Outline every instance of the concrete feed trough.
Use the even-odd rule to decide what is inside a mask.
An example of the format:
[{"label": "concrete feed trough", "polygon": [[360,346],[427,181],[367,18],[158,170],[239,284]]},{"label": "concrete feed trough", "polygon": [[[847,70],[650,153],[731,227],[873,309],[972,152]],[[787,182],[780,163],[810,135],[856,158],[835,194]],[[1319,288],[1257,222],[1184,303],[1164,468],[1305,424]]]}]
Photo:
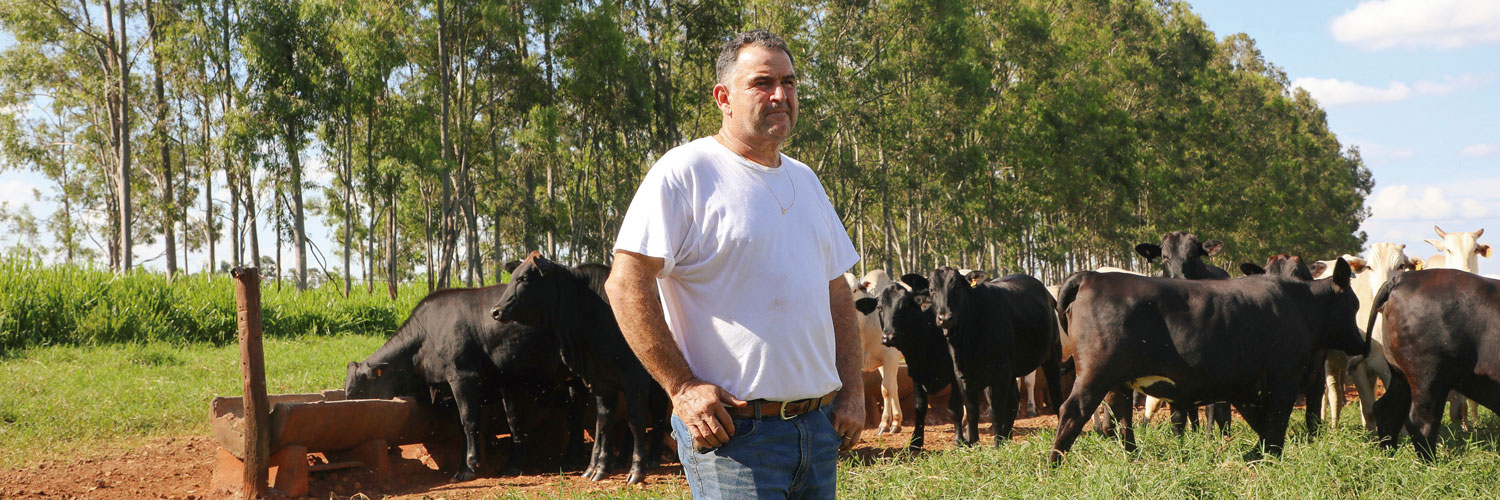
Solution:
[{"label": "concrete feed trough", "polygon": [[[389,471],[388,447],[412,439],[402,434],[418,434],[405,431],[415,403],[409,400],[345,400],[341,389],[313,394],[268,395],[269,416],[270,458],[272,486],[293,497],[307,494],[307,473],[363,466],[383,476]],[[215,489],[233,491],[239,488],[245,454],[244,417],[242,397],[219,397],[210,402],[213,434],[220,445],[214,479]],[[310,467],[307,453],[323,453],[329,462]]]}]

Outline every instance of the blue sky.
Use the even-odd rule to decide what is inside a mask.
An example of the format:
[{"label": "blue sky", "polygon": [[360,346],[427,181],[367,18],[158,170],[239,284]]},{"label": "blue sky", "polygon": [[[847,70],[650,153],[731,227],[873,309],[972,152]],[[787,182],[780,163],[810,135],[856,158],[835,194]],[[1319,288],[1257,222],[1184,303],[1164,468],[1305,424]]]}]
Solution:
[{"label": "blue sky", "polygon": [[[1223,1],[1192,3],[1192,7],[1220,38],[1240,31],[1250,35],[1268,60],[1283,68],[1293,83],[1309,90],[1327,111],[1330,127],[1344,144],[1358,146],[1377,184],[1367,204],[1373,212],[1362,228],[1372,242],[1386,241],[1405,244],[1407,255],[1425,257],[1438,253],[1422,239],[1435,237],[1434,224],[1450,232],[1490,229],[1479,241],[1500,244],[1500,0],[1263,1]],[[12,207],[29,202],[35,215],[45,218],[55,206],[31,201],[33,188],[47,192],[48,181],[34,173],[0,172],[0,200]],[[309,220],[309,235],[326,253],[335,248],[320,220]],[[160,246],[138,248],[136,252],[148,267],[161,268]],[[307,157],[314,180],[326,182],[329,177],[317,155]],[[1480,273],[1500,273],[1500,250],[1491,258],[1480,258]],[[201,270],[203,255],[191,256],[192,268]],[[0,234],[0,245],[10,246],[15,238]],[[0,32],[0,48],[10,44],[10,36]],[[228,245],[221,245],[221,259]]]},{"label": "blue sky", "polygon": [[[1478,241],[1500,244],[1500,1],[1409,0],[1321,2],[1266,0],[1254,2],[1231,1],[1193,2],[1192,7],[1218,36],[1241,32],[1251,35],[1266,58],[1284,69],[1293,83],[1310,91],[1327,111],[1330,127],[1345,145],[1357,145],[1377,184],[1367,203],[1373,213],[1363,226],[1371,242],[1387,241],[1406,244],[1406,254],[1425,258],[1439,252],[1422,239],[1435,237],[1434,224],[1449,232],[1489,229]],[[1500,273],[1499,250],[1490,258],[1479,258],[1480,273]]]}]

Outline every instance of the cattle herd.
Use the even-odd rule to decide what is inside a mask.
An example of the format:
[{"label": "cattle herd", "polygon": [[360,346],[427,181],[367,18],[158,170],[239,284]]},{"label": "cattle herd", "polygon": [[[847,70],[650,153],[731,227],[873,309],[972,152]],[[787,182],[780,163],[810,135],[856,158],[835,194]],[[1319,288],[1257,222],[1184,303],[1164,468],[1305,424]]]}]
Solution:
[{"label": "cattle herd", "polygon": [[[1027,413],[1025,380],[1044,386],[1037,407],[1055,410],[1060,421],[1049,459],[1059,464],[1091,418],[1097,431],[1119,437],[1128,451],[1136,449],[1132,427],[1136,392],[1148,396],[1146,418],[1165,401],[1175,433],[1197,423],[1199,406],[1207,405],[1210,424],[1228,433],[1232,406],[1259,438],[1246,459],[1282,452],[1293,406],[1304,397],[1309,434],[1316,435],[1325,411],[1337,423],[1347,379],[1358,390],[1362,422],[1387,447],[1396,447],[1403,432],[1411,436],[1420,457],[1431,460],[1444,406],[1452,401],[1452,418],[1467,426],[1477,404],[1500,409],[1500,275],[1477,276],[1477,258],[1490,256],[1490,245],[1477,243],[1484,231],[1449,233],[1435,227],[1439,238],[1427,240],[1443,253],[1424,260],[1405,256],[1404,245],[1374,243],[1366,254],[1312,262],[1290,254],[1272,255],[1264,265],[1244,263],[1239,278],[1204,261],[1223,246],[1179,230],[1134,250],[1161,268],[1156,277],[1113,268],[1076,272],[1052,287],[1021,273],[990,279],[986,273],[943,267],[893,280],[884,270],[846,278],[859,313],[864,369],[882,372],[880,432],[900,430],[902,419],[897,377],[902,359],[914,391],[915,426],[908,448],[922,449],[929,396],[951,387],[948,403],[958,445],[976,444],[981,403],[988,403],[995,446],[1008,442],[1017,413]],[[625,343],[602,286],[610,268],[596,264],[561,266],[534,252],[523,261],[510,263],[511,282],[484,288],[437,291],[422,300],[390,340],[364,360],[349,363],[345,385],[349,398],[409,397],[432,407],[455,409],[465,448],[453,478],[466,481],[478,472],[486,437],[480,410],[487,404],[502,404],[513,441],[503,474],[517,474],[527,465],[533,436],[525,415],[543,407],[566,408],[570,456],[584,454],[583,429],[592,416],[592,442],[583,476],[600,480],[616,462],[629,461],[628,483],[642,482],[648,464],[661,458],[671,403]],[[1375,380],[1386,388],[1376,400]]]}]

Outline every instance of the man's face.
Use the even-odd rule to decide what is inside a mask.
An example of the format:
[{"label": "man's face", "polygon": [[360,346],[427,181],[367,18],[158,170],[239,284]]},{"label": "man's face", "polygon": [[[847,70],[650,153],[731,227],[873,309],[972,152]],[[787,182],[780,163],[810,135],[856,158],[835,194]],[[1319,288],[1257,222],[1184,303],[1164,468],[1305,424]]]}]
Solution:
[{"label": "man's face", "polygon": [[796,76],[790,58],[781,50],[750,45],[741,48],[730,83],[717,85],[714,90],[714,98],[724,115],[725,127],[748,143],[782,142],[789,137],[795,125],[797,112]]}]

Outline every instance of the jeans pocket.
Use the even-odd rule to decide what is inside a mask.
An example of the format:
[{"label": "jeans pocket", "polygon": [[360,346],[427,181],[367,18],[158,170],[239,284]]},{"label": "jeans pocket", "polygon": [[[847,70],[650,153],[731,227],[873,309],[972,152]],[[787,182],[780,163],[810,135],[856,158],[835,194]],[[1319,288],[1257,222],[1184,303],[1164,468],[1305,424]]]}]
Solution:
[{"label": "jeans pocket", "polygon": [[734,433],[731,437],[731,440],[738,438],[743,438],[752,435],[759,426],[759,420],[751,418],[735,418],[731,420],[734,427]]}]

